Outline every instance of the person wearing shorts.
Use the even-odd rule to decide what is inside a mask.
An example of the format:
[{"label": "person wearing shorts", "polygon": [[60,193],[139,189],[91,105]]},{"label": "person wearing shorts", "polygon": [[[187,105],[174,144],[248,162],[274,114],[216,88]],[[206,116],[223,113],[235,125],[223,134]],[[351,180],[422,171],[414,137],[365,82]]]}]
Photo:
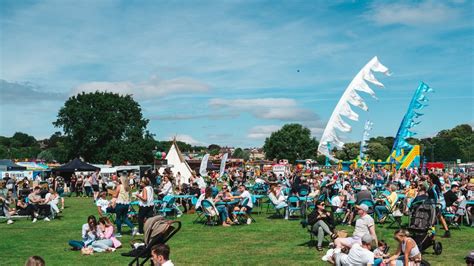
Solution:
[{"label": "person wearing shorts", "polygon": [[[241,200],[239,206],[235,207],[234,211],[242,211],[246,213],[247,223],[247,224],[251,224],[252,220],[249,215],[251,213],[253,206],[252,196],[251,195],[244,185],[240,185],[239,188],[240,195],[239,196],[235,196],[232,198],[236,199],[240,199]],[[234,221],[236,221],[236,217],[234,217]],[[244,202],[246,202],[245,204],[244,206]]]}]

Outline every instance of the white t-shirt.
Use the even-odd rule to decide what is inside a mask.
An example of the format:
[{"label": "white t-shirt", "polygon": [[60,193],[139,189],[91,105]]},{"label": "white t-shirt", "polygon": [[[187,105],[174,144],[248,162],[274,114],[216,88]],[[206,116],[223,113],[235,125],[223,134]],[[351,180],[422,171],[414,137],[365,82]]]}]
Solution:
[{"label": "white t-shirt", "polygon": [[339,209],[339,205],[340,207],[342,202],[339,196],[334,196],[331,200],[331,205],[333,206],[337,206],[338,208],[337,208],[336,212],[339,213],[343,212],[343,210],[344,209],[340,208]]},{"label": "white t-shirt", "polygon": [[364,248],[358,243],[354,243],[351,248],[348,255],[344,256],[341,256],[340,261],[342,266],[343,265],[361,265],[374,264],[374,253],[369,250]]},{"label": "white t-shirt", "polygon": [[245,206],[249,206],[247,207],[253,208],[253,204],[251,194],[246,190],[240,195],[242,198],[241,202],[242,204],[245,199],[248,199],[247,205]]},{"label": "white t-shirt", "polygon": [[171,260],[167,260],[167,261],[160,265],[165,266],[174,266],[173,262]]},{"label": "white t-shirt", "polygon": [[58,199],[57,197],[53,199],[52,200],[53,195],[52,194],[48,192],[45,196],[45,198],[46,202],[54,204],[57,204],[58,203]]},{"label": "white t-shirt", "polygon": [[374,221],[372,217],[369,215],[367,214],[363,216],[356,220],[355,229],[353,235],[361,238],[365,235],[367,234],[370,235],[369,227],[374,226]]},{"label": "white t-shirt", "polygon": [[99,198],[96,202],[96,206],[101,208],[101,209],[104,213],[108,212],[106,210],[109,205],[109,201],[106,199]]}]

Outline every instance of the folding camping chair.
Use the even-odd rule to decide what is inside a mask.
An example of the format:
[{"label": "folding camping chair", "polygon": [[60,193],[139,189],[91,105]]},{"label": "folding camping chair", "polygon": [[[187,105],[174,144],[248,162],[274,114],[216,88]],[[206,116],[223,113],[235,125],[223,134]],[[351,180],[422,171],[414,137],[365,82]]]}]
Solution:
[{"label": "folding camping chair", "polygon": [[400,206],[402,202],[400,198],[398,196],[397,199],[394,205],[390,208],[388,208],[388,212],[386,215],[387,218],[390,223],[387,228],[391,228],[392,225],[397,224],[399,229],[400,228],[402,227],[402,218],[403,214],[400,210]]},{"label": "folding camping chair", "polygon": [[212,203],[208,200],[205,199],[201,201],[201,204],[204,215],[207,219],[207,222],[203,224],[205,225],[218,225],[219,223],[219,214],[217,210]]},{"label": "folding camping chair", "polygon": [[273,217],[278,217],[283,218],[284,216],[285,215],[281,213],[281,210],[286,211],[287,206],[279,208],[277,208],[277,205],[270,199],[268,199],[267,211],[267,215],[269,213],[269,209],[271,205],[275,211],[275,214],[274,212]]},{"label": "folding camping chair", "polygon": [[[252,217],[251,212],[246,212],[242,211],[238,210],[240,211],[234,211],[232,212],[236,217],[240,224],[241,223],[245,223],[246,221],[244,220],[246,215],[254,222],[255,222],[255,219]],[[242,203],[241,206],[246,206],[248,202],[248,198],[245,198]]]},{"label": "folding camping chair", "polygon": [[160,209],[158,210],[158,214],[166,217],[169,214],[174,213],[175,209],[173,207],[175,200],[174,196],[170,195],[166,195],[163,199],[163,202]]},{"label": "folding camping chair", "polygon": [[193,205],[195,210],[196,216],[195,220],[192,222],[195,223],[203,222],[205,218],[204,214],[202,210],[202,208],[197,209],[196,206],[198,199],[195,197],[194,196],[191,200],[192,205]]},{"label": "folding camping chair", "polygon": [[292,195],[287,198],[288,208],[289,214],[289,218],[296,212],[300,212],[300,216],[301,214],[301,208],[299,204],[299,197]]}]

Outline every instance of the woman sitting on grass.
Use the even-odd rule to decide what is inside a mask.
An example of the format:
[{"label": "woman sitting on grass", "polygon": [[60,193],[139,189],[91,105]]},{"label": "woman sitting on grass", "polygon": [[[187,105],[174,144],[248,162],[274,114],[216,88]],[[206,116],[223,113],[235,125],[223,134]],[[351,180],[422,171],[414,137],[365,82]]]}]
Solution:
[{"label": "woman sitting on grass", "polygon": [[389,258],[384,260],[383,262],[388,265],[389,263],[394,266],[397,265],[403,265],[407,266],[418,265],[422,261],[421,253],[416,243],[413,239],[409,237],[409,231],[402,229],[400,229],[395,232],[394,237],[399,243],[398,249],[393,256]]},{"label": "woman sitting on grass", "polygon": [[96,216],[90,215],[87,220],[87,223],[82,225],[82,241],[72,240],[69,241],[69,244],[72,248],[72,250],[81,250],[81,249],[90,245],[97,239],[97,221],[95,217]]},{"label": "woman sitting on grass", "polygon": [[91,246],[95,252],[105,252],[103,251],[112,252],[116,250],[114,249],[121,247],[121,242],[115,237],[114,232],[114,227],[110,220],[106,217],[101,217],[98,222],[97,233],[98,239],[92,242]]}]

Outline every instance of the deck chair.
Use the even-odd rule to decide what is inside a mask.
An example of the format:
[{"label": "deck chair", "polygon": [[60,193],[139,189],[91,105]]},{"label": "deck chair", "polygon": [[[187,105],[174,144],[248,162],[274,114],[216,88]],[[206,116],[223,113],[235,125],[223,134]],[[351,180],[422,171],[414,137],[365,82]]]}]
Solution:
[{"label": "deck chair", "polygon": [[133,260],[128,264],[129,266],[136,265],[144,265],[151,257],[151,250],[154,245],[167,243],[166,242],[170,239],[181,229],[181,221],[175,221],[167,220],[160,216],[155,216],[146,220],[144,227],[145,232],[143,241],[142,245],[136,248],[132,245],[133,249],[129,252],[120,254],[123,256],[129,257],[133,257]]}]

